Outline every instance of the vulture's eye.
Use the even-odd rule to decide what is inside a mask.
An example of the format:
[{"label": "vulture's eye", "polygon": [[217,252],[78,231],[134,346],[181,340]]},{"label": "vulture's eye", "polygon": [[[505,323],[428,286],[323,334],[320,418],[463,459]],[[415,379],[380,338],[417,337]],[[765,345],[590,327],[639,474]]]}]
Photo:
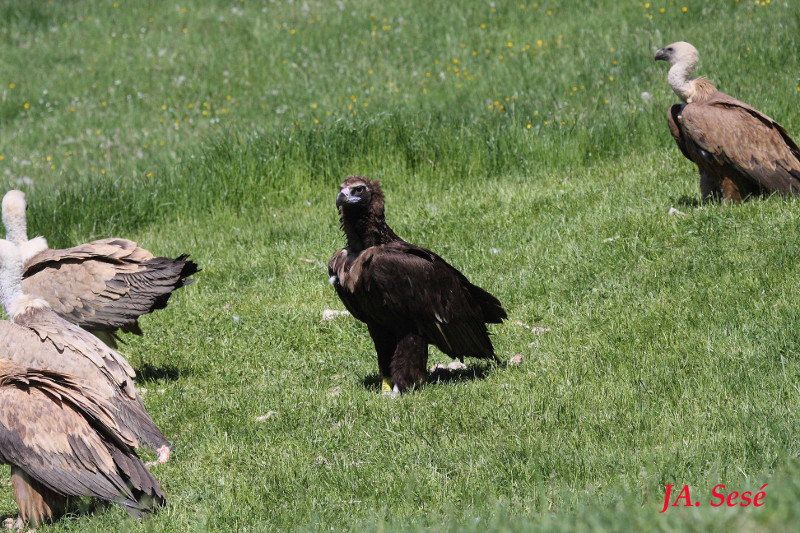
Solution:
[{"label": "vulture's eye", "polygon": [[357,186],[353,188],[352,191],[355,194],[359,194],[363,192],[364,191],[364,187],[362,186]]},{"label": "vulture's eye", "polygon": [[671,52],[673,50],[672,47],[668,47],[666,50],[666,51]]}]

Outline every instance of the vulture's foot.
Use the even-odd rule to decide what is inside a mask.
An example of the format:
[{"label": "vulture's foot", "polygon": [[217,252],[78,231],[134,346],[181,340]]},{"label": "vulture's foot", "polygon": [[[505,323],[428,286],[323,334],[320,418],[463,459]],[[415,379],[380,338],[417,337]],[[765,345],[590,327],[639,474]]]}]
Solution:
[{"label": "vulture's foot", "polygon": [[171,449],[166,445],[161,447],[157,450],[158,456],[158,460],[145,463],[145,467],[149,469],[153,466],[165,463],[169,461],[170,457]]},{"label": "vulture's foot", "polygon": [[390,395],[393,393],[392,382],[390,377],[383,377],[382,380],[382,385],[381,387],[382,395]]},{"label": "vulture's foot", "polygon": [[3,524],[6,529],[17,531],[22,531],[25,527],[25,523],[22,518],[19,514],[16,519],[10,517],[4,520]]},{"label": "vulture's foot", "polygon": [[171,451],[170,447],[165,445],[157,450],[158,454],[158,463],[163,464],[169,461]]}]

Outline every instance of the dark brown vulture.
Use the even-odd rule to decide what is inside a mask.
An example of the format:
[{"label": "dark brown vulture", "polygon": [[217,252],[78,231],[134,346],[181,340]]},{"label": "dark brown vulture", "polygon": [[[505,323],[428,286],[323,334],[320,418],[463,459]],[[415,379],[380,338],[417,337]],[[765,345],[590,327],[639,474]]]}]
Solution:
[{"label": "dark brown vulture", "polygon": [[726,201],[739,201],[749,196],[775,193],[796,194],[800,191],[800,149],[777,122],[744,103],[718,91],[709,80],[702,78],[689,79],[698,60],[698,53],[694,46],[685,42],[677,42],[655,52],[655,60],[667,60],[671,65],[668,76],[669,85],[684,103],[671,106],[667,116],[670,130],[683,155],[698,166],[700,174],[700,186],[703,199],[722,199]]},{"label": "dark brown vulture", "polygon": [[432,344],[453,358],[473,357],[497,360],[485,323],[499,323],[508,316],[497,298],[471,283],[457,270],[433,252],[406,242],[396,235],[386,223],[384,215],[384,196],[379,183],[360,176],[350,176],[342,183],[336,201],[340,214],[341,226],[347,238],[347,247],[336,253],[329,263],[330,280],[345,306],[355,318],[366,323],[377,352],[384,393],[397,393],[425,381],[428,345]]},{"label": "dark brown vulture", "polygon": [[136,441],[115,425],[114,407],[82,380],[56,371],[27,368],[7,360],[0,361],[0,463],[11,465],[11,480],[19,512],[15,528],[20,529],[27,523],[36,526],[63,513],[67,497],[89,496],[119,503],[131,515],[139,517],[165,503],[165,497],[158,483],[135,453]]},{"label": "dark brown vulture", "polygon": [[21,289],[22,260],[16,247],[8,241],[0,239],[0,299],[11,321],[0,321],[0,356],[25,367],[55,371],[79,377],[115,408],[115,423],[127,436],[159,452],[159,462],[167,462],[170,454],[170,444],[151,418],[135,389],[133,381],[135,374],[131,366],[123,356],[89,333],[65,320],[55,313],[44,300],[24,294]]},{"label": "dark brown vulture", "polygon": [[156,257],[133,241],[113,238],[95,241],[67,249],[50,250],[44,237],[28,240],[26,221],[27,202],[24,193],[13,189],[4,196],[2,205],[3,217],[8,239],[19,247],[25,265],[23,287],[25,294],[44,299],[63,318],[94,333],[112,347],[116,347],[115,336],[116,329],[140,335],[142,333],[137,321],[139,316],[166,307],[171,292],[192,282],[191,276],[198,271],[197,265],[182,255],[176,258]]}]

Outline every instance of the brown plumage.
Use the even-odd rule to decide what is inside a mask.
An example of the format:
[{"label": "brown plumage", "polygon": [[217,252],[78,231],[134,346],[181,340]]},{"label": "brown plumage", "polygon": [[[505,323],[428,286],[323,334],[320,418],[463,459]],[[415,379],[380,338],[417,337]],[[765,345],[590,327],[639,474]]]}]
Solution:
[{"label": "brown plumage", "polygon": [[0,299],[11,321],[0,321],[0,357],[11,360],[25,367],[53,370],[81,378],[115,408],[115,424],[131,438],[158,451],[160,463],[168,460],[170,444],[149,415],[135,389],[133,381],[135,373],[123,356],[89,333],[65,320],[53,311],[45,301],[24,294],[21,289],[22,260],[17,249],[11,242],[0,239]]},{"label": "brown plumage", "polygon": [[703,78],[689,79],[698,59],[697,50],[689,43],[677,42],[657,51],[654,59],[668,61],[672,64],[668,77],[669,84],[684,103],[670,107],[667,118],[671,133],[683,155],[699,166],[701,193],[704,199],[742,200],[748,196],[773,193],[796,194],[800,191],[800,150],[784,129],[774,120],[744,103],[716,90],[711,82]]},{"label": "brown plumage", "polygon": [[142,334],[138,322],[139,316],[166,307],[171,292],[192,282],[190,276],[198,271],[196,264],[183,255],[176,258],[156,257],[133,241],[121,239],[105,239],[62,250],[44,250],[25,262],[23,292],[42,298],[62,317],[94,333],[103,332],[113,334],[118,328],[125,332]]},{"label": "brown plumage", "polygon": [[96,334],[112,347],[116,346],[115,334],[118,329],[136,334],[142,334],[137,320],[140,316],[165,307],[172,292],[192,282],[191,276],[198,271],[197,265],[182,255],[176,258],[156,257],[133,241],[113,238],[95,241],[67,249],[51,250],[43,238],[27,239],[25,210],[27,205],[24,193],[15,190],[7,193],[3,200],[3,218],[9,239],[20,248],[25,264],[23,290],[26,294],[44,299],[62,317]]},{"label": "brown plumage", "polygon": [[466,277],[433,252],[406,242],[396,235],[386,223],[384,215],[384,196],[379,183],[360,176],[350,176],[342,183],[337,200],[342,228],[347,238],[347,247],[336,253],[328,264],[331,281],[343,303],[355,318],[366,323],[376,348],[381,375],[384,379],[384,392],[391,391],[390,377],[397,393],[425,380],[428,344],[432,344],[453,358],[473,357],[497,360],[485,323],[499,323],[508,316],[499,301],[492,295],[469,282]]},{"label": "brown plumage", "polygon": [[12,485],[20,514],[14,527],[21,528],[27,523],[34,526],[63,513],[67,496],[89,496],[119,503],[131,514],[138,517],[165,503],[165,497],[158,483],[134,452],[136,441],[115,424],[114,406],[79,378],[49,370],[30,369],[7,360],[0,361],[0,462],[11,465]]}]

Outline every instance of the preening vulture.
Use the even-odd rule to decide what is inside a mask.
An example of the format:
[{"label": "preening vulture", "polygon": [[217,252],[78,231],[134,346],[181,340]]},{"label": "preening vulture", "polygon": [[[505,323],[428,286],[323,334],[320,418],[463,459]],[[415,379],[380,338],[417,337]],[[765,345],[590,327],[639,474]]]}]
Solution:
[{"label": "preening vulture", "polygon": [[698,53],[694,46],[685,42],[677,42],[655,52],[655,60],[667,60],[671,65],[668,76],[669,85],[684,103],[670,107],[667,117],[671,133],[685,157],[697,164],[700,174],[700,186],[703,199],[719,199],[737,201],[752,195],[776,193],[797,194],[800,190],[800,150],[784,129],[772,119],[744,103],[718,91],[709,80],[702,78],[689,79],[698,60]]},{"label": "preening vulture", "polygon": [[133,381],[135,374],[127,359],[89,333],[65,320],[55,313],[44,300],[24,294],[21,287],[22,260],[17,248],[8,241],[0,239],[0,300],[11,321],[0,321],[0,356],[28,368],[57,371],[80,378],[115,408],[115,424],[126,436],[159,452],[159,462],[167,462],[170,454],[170,444],[151,418],[135,389]]},{"label": "preening vulture", "polygon": [[4,196],[2,205],[3,217],[8,239],[19,247],[25,265],[23,287],[25,294],[44,299],[63,318],[94,333],[112,347],[116,347],[115,336],[116,329],[137,334],[142,334],[137,321],[139,316],[166,307],[171,292],[192,282],[191,276],[198,271],[197,265],[182,255],[176,258],[156,257],[133,241],[113,238],[95,241],[67,249],[50,250],[44,237],[27,238],[26,216],[27,202],[23,192],[13,189]]},{"label": "preening vulture", "polygon": [[165,503],[165,497],[158,483],[135,453],[136,442],[116,425],[113,406],[83,381],[75,377],[50,370],[27,368],[7,360],[0,361],[0,462],[11,465],[11,480],[19,512],[15,528],[20,529],[27,523],[36,526],[63,513],[67,497],[90,496],[120,503],[130,515],[138,517]]},{"label": "preening vulture", "polygon": [[359,320],[366,323],[377,352],[384,393],[397,393],[425,380],[428,344],[432,344],[451,357],[462,360],[465,356],[497,360],[485,323],[499,323],[508,316],[497,298],[469,282],[466,277],[433,252],[406,242],[396,235],[386,223],[384,213],[384,196],[379,183],[360,176],[349,176],[341,185],[336,201],[348,246],[334,255],[329,264],[330,280],[347,309]]}]

